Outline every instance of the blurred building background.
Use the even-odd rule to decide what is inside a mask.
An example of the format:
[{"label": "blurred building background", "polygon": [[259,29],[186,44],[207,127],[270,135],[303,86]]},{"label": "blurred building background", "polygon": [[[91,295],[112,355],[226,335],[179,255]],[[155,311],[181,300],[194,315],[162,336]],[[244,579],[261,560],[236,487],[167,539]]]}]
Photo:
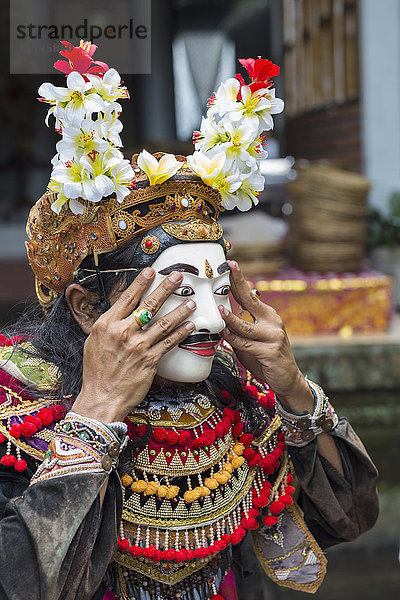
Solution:
[{"label": "blurred building background", "polygon": [[[275,117],[275,128],[266,141],[269,157],[261,166],[267,182],[258,207],[248,214],[234,213],[225,217],[225,229],[250,281],[284,318],[300,368],[326,388],[340,412],[349,415],[381,470],[381,516],[377,526],[357,542],[328,551],[329,572],[325,583],[316,595],[317,599],[374,600],[382,593],[386,600],[398,598],[400,579],[397,549],[399,535],[400,329],[396,313],[400,300],[400,0],[152,0],[152,67],[150,75],[127,75],[123,77],[133,99],[123,107],[125,156],[143,149],[188,154],[193,151],[191,137],[205,111],[208,97],[224,79],[240,70],[236,58],[264,56],[281,65],[281,74],[276,80],[277,96],[285,98],[286,112]],[[3,55],[0,100],[3,122],[0,131],[0,324],[13,320],[34,298],[33,278],[24,253],[24,225],[29,209],[47,187],[57,134],[44,126],[45,107],[35,100],[39,85],[45,80],[63,86],[64,76],[9,75],[7,56],[8,21],[7,3],[2,1],[0,23]],[[294,599],[296,593],[276,588],[256,571],[242,590],[241,600]],[[113,12],[113,2],[82,0],[82,15],[100,16],[104,20]],[[55,1],[41,2],[50,15],[55,9]]]}]

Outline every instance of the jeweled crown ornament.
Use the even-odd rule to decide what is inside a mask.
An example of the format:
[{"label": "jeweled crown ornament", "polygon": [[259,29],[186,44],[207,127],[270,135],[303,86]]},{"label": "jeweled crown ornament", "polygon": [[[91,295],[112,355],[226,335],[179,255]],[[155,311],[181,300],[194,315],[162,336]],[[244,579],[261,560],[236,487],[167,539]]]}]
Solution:
[{"label": "jeweled crown ornament", "polygon": [[58,60],[54,66],[66,74],[66,87],[57,87],[47,82],[39,87],[40,100],[51,104],[45,122],[53,115],[61,139],[57,144],[48,189],[31,210],[27,225],[27,254],[36,278],[36,290],[40,303],[45,307],[74,280],[74,274],[85,256],[113,251],[160,225],[172,236],[188,242],[220,240],[223,232],[217,218],[222,210],[236,208],[247,210],[258,201],[257,197],[264,185],[264,179],[260,172],[259,160],[267,155],[262,146],[262,132],[273,127],[272,115],[283,110],[283,102],[275,97],[271,79],[280,69],[262,58],[241,60],[252,81],[247,86],[240,74],[224,82],[210,99],[207,117],[203,118],[200,130],[194,134],[195,153],[187,157],[161,153],[152,155],[145,150],[134,155],[130,163],[120,151],[122,123],[119,119],[122,109],[119,100],[129,98],[129,94],[116,70],[92,58],[97,46],[83,40],[77,48],[64,41],[65,50],[59,52],[69,60]]}]

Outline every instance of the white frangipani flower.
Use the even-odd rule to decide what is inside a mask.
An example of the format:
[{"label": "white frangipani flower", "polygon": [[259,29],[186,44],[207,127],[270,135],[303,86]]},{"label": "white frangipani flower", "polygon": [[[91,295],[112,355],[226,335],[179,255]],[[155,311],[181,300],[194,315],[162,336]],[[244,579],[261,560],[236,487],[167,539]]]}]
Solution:
[{"label": "white frangipani flower", "polygon": [[121,162],[120,154],[110,150],[108,152],[96,155],[93,161],[89,156],[84,156],[80,159],[80,163],[84,170],[85,177],[82,181],[82,185],[85,198],[92,202],[98,202],[115,191],[115,184],[112,178],[111,170]]},{"label": "white frangipani flower", "polygon": [[113,180],[115,186],[114,190],[116,194],[118,202],[122,202],[127,195],[132,191],[129,186],[132,182],[134,178],[134,173],[130,163],[126,158],[113,167],[111,171],[111,176]]},{"label": "white frangipani flower", "polygon": [[95,122],[96,129],[99,136],[108,140],[116,147],[122,147],[122,142],[121,138],[119,134],[123,128],[122,122],[118,118],[119,113],[113,110],[108,110],[101,114]]},{"label": "white frangipani flower", "polygon": [[212,149],[219,144],[227,140],[228,136],[222,124],[221,125],[216,122],[214,115],[209,116],[211,117],[205,118],[203,116],[199,132],[195,132],[193,137],[196,150],[200,150],[206,152]]},{"label": "white frangipani flower", "polygon": [[96,91],[103,100],[108,103],[112,103],[121,98],[129,98],[129,94],[127,88],[124,86],[120,86],[121,78],[118,72],[115,69],[111,68],[107,70],[103,77],[91,74],[86,75]]},{"label": "white frangipani flower", "polygon": [[240,186],[242,182],[240,176],[239,170],[229,171],[222,171],[214,182],[212,187],[216,189],[220,192],[222,200],[222,205],[227,209],[229,204],[235,201],[235,196],[234,194]]},{"label": "white frangipani flower", "polygon": [[62,140],[55,145],[60,157],[64,161],[80,158],[84,154],[90,155],[107,151],[110,143],[97,135],[96,123],[90,119],[84,119],[81,123],[79,128],[68,126],[64,127],[62,131]]},{"label": "white frangipani flower", "polygon": [[[57,87],[50,83],[43,83],[39,88],[39,93],[43,100],[50,103],[59,106],[64,109],[64,116],[70,125],[78,126],[85,117],[89,117],[95,112],[101,111],[105,107],[104,102],[98,94],[91,92],[92,86],[92,82],[86,82],[80,73],[73,71],[66,77],[67,88]],[[54,108],[49,111],[54,112]]]},{"label": "white frangipani flower", "polygon": [[212,186],[214,182],[219,175],[225,163],[225,156],[224,152],[220,152],[211,158],[201,152],[194,152],[194,154],[187,157],[187,162],[192,171],[198,175],[206,185]]},{"label": "white frangipani flower", "polygon": [[175,156],[172,154],[166,154],[158,161],[154,156],[144,149],[139,155],[137,161],[138,166],[145,172],[149,179],[150,185],[160,184],[162,183],[171,177],[182,167],[183,163],[176,160]]},{"label": "white frangipani flower", "polygon": [[258,205],[258,194],[264,189],[265,181],[263,176],[259,172],[255,172],[242,179],[241,185],[236,192],[236,207],[241,211],[247,211],[254,205]]}]

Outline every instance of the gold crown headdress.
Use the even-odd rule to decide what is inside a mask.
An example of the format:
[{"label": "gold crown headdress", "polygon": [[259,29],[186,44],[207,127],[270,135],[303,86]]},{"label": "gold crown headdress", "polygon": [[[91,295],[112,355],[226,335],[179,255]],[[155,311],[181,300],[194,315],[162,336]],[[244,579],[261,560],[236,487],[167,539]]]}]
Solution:
[{"label": "gold crown headdress", "polygon": [[262,148],[261,132],[272,127],[272,114],[282,110],[283,102],[275,97],[270,78],[279,72],[278,67],[263,59],[241,61],[253,81],[247,86],[239,75],[224,82],[210,100],[207,118],[203,118],[200,131],[194,133],[195,153],[187,157],[157,153],[152,155],[145,151],[133,156],[130,164],[118,149],[122,144],[119,134],[122,128],[119,118],[122,109],[117,100],[130,97],[116,70],[101,62],[95,62],[92,57],[97,47],[85,41],[76,48],[66,42],[62,42],[67,49],[60,53],[70,61],[56,61],[55,67],[67,74],[67,88],[58,88],[47,82],[39,87],[40,100],[51,104],[47,118],[52,114],[62,138],[58,145],[48,189],[31,210],[27,225],[27,254],[36,278],[36,290],[40,303],[45,307],[74,280],[74,275],[85,256],[113,251],[160,225],[172,236],[187,241],[216,241],[222,237],[222,229],[218,222],[220,211],[236,207],[244,211],[257,201],[257,195],[263,187],[264,181],[259,171],[259,161],[265,154]]}]

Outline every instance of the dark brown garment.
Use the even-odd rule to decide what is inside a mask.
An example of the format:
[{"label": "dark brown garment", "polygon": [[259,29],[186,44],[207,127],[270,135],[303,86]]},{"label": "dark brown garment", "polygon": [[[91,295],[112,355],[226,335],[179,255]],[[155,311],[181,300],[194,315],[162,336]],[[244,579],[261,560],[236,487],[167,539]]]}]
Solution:
[{"label": "dark brown garment", "polygon": [[[34,468],[33,461],[29,459],[30,472],[18,474],[2,466],[0,471],[0,600],[90,600],[95,596],[101,598],[103,592],[96,593],[116,547],[122,497],[120,481],[116,472],[111,475],[103,505],[100,510],[99,492],[106,479],[106,475],[81,473],[44,481],[28,487]],[[341,419],[334,436],[341,455],[345,474],[344,479],[329,462],[317,454],[315,441],[301,449],[294,448],[290,451],[301,486],[299,503],[305,514],[306,523],[322,547],[353,539],[372,526],[376,520],[378,509],[376,486],[377,472],[358,437],[345,419]],[[241,556],[242,569],[246,570],[246,556]]]}]

